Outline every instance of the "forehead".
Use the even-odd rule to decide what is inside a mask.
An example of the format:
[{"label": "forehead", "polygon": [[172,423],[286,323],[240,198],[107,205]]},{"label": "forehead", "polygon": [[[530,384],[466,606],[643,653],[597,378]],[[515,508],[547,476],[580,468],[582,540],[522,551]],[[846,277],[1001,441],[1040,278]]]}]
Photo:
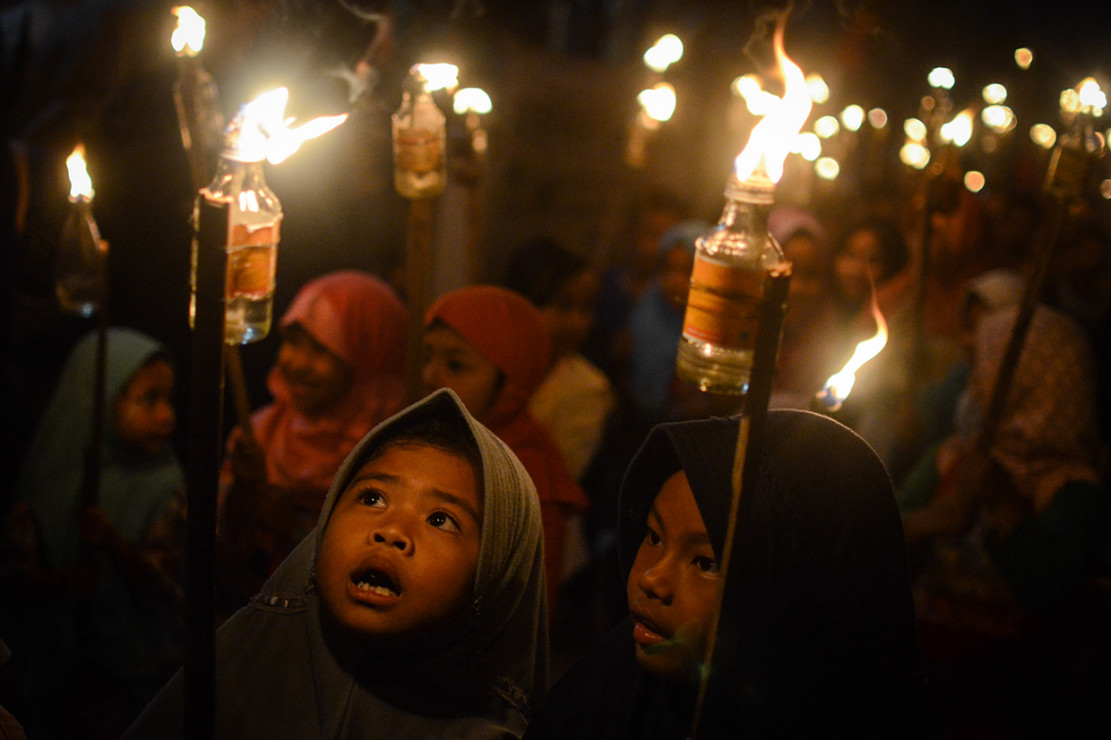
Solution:
[{"label": "forehead", "polygon": [[707,531],[685,472],[680,470],[669,477],[662,485],[654,500],[649,517],[657,517],[666,528],[669,534],[675,536],[706,536]]},{"label": "forehead", "polygon": [[127,392],[139,387],[148,388],[154,386],[162,386],[174,383],[174,373],[173,368],[169,361],[160,357],[151,360],[138,369],[131,377],[123,390]]},{"label": "forehead", "polygon": [[478,486],[479,474],[469,459],[460,453],[417,440],[388,441],[368,460],[361,465],[348,483],[348,487],[357,480],[367,478],[381,478],[398,481],[409,487],[428,489],[451,494],[478,508],[481,503],[481,493]]}]

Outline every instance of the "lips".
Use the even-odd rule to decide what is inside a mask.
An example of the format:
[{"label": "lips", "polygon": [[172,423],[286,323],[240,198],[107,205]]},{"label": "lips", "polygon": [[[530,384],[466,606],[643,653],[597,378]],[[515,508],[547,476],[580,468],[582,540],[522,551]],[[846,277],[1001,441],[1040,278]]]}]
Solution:
[{"label": "lips", "polygon": [[660,644],[669,639],[665,630],[660,627],[647,617],[634,611],[631,615],[634,623],[633,632],[633,637],[635,642],[643,647],[647,647]]},{"label": "lips", "polygon": [[370,605],[387,605],[398,601],[401,597],[403,590],[399,581],[395,574],[382,567],[376,566],[371,566],[359,570],[352,574],[347,589],[350,596],[356,601]]}]

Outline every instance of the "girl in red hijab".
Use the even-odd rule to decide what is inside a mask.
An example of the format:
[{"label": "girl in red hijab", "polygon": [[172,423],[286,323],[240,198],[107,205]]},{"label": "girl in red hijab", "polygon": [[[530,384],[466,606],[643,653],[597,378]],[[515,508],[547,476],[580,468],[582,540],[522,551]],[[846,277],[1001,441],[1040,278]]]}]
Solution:
[{"label": "girl in red hijab", "polygon": [[499,286],[479,285],[460,288],[439,298],[426,313],[422,377],[426,392],[448,386],[458,394],[470,412],[508,445],[519,458],[535,484],[541,505],[549,613],[555,600],[560,577],[567,520],[585,510],[589,502],[569,472],[560,451],[546,430],[527,413],[528,400],[546,375],[550,356],[550,339],[539,311],[523,295]]},{"label": "girl in red hijab", "polygon": [[236,428],[229,442],[229,458],[222,475],[220,537],[225,571],[231,574],[225,583],[232,608],[252,595],[291,549],[314,525],[335,472],[352,448],[370,429],[403,408],[406,308],[387,283],[368,273],[350,270],[330,273],[305,283],[280,321],[281,345],[266,382],[274,402],[253,413],[250,436]]}]

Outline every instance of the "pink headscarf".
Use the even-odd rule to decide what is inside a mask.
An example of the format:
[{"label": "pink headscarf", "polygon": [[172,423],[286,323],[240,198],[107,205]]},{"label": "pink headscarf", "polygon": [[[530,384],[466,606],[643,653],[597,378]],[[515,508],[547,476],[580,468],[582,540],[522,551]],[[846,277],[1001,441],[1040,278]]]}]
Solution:
[{"label": "pink headscarf", "polygon": [[273,483],[290,488],[308,488],[326,492],[339,465],[354,446],[371,428],[400,410],[404,400],[406,309],[389,285],[373,275],[351,270],[331,273],[306,282],[279,323],[283,328],[295,323],[348,365],[352,372],[352,386],[348,394],[323,415],[309,419],[293,409],[284,379],[275,366],[268,375],[267,384],[276,401],[253,414],[254,433],[267,454],[268,479]]}]

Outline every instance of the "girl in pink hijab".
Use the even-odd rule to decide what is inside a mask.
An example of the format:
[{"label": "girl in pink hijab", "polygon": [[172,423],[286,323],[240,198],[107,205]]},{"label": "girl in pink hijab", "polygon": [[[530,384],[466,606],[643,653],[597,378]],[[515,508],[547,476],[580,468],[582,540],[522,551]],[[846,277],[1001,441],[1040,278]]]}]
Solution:
[{"label": "girl in pink hijab", "polygon": [[351,449],[369,430],[402,408],[404,396],[406,309],[389,285],[371,274],[350,270],[326,274],[305,284],[280,321],[281,345],[266,382],[274,402],[253,413],[250,436],[236,428],[229,442],[229,457],[222,476],[220,532],[221,556],[229,576],[225,585],[232,607],[250,597],[298,541],[312,528],[335,473]]},{"label": "girl in pink hijab", "polygon": [[555,601],[562,566],[567,520],[588,508],[587,499],[567,468],[565,459],[548,432],[528,414],[528,401],[547,373],[551,351],[549,333],[538,310],[527,298],[509,289],[490,284],[462,287],[439,298],[426,313],[422,377],[426,393],[444,386],[456,391],[470,412],[513,450],[535,483],[541,506],[549,613]]}]

